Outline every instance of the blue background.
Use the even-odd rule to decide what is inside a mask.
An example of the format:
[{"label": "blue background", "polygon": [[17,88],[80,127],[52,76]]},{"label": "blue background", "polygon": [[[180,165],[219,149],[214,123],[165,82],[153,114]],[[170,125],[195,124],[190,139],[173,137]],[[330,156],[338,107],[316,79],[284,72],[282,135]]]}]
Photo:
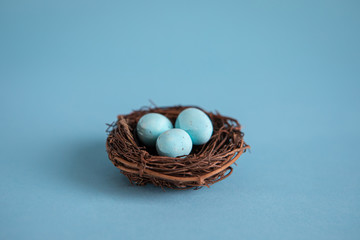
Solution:
[{"label": "blue background", "polygon": [[[360,117],[360,5],[357,1],[95,1],[0,1],[0,192],[0,239],[256,239],[360,239],[360,159],[359,155]],[[117,114],[125,114],[149,104],[149,98],[160,106],[193,104],[237,118],[243,126],[246,142],[252,146],[252,152],[242,155],[231,177],[208,188],[195,191],[164,191],[153,186],[141,187],[131,186],[108,159],[105,150],[106,124],[115,121]]]}]

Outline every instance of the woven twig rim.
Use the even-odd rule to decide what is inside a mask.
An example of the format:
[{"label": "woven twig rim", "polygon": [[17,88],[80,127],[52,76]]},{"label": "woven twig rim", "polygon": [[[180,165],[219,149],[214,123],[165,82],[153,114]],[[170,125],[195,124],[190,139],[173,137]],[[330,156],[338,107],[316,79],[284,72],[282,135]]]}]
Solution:
[{"label": "woven twig rim", "polygon": [[195,106],[175,106],[173,107],[167,107],[143,108],[126,115],[119,115],[117,121],[109,125],[106,146],[109,158],[112,162],[123,174],[129,178],[130,182],[139,185],[143,185],[151,183],[157,186],[179,189],[193,188],[197,189],[203,186],[209,186],[229,176],[233,170],[231,166],[246,150],[250,148],[244,141],[240,125],[237,120],[232,118],[223,116],[218,113],[211,113],[197,107],[209,116],[214,126],[214,132],[209,142],[201,146],[194,146],[193,151],[188,156],[174,158],[161,156],[157,155],[155,149],[147,148],[138,140],[136,132],[136,125],[139,119],[146,113],[159,113],[165,115],[174,123],[179,113],[186,108]]}]

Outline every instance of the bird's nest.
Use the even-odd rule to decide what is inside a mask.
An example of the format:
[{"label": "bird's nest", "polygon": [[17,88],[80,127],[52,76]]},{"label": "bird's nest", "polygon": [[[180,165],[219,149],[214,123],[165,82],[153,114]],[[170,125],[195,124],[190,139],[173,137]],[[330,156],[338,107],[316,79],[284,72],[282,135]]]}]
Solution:
[{"label": "bird's nest", "polygon": [[144,108],[133,112],[127,115],[119,115],[117,121],[109,125],[106,147],[109,158],[115,166],[121,170],[121,172],[129,178],[130,182],[139,185],[143,185],[151,183],[157,186],[166,187],[176,189],[185,189],[192,188],[197,189],[203,186],[209,186],[229,176],[233,170],[231,166],[250,146],[245,143],[243,139],[244,135],[237,120],[232,118],[223,116],[218,113],[211,113],[199,108],[207,114],[213,123],[213,134],[210,140],[206,144],[198,146],[194,145],[191,153],[185,157],[179,157],[175,158],[162,156],[157,155],[156,150],[151,148],[145,147],[139,140],[136,133],[136,126],[138,121],[144,114],[151,113],[159,113],[169,118],[174,124],[177,117],[181,111],[192,106],[175,106],[173,107],[166,107]]}]

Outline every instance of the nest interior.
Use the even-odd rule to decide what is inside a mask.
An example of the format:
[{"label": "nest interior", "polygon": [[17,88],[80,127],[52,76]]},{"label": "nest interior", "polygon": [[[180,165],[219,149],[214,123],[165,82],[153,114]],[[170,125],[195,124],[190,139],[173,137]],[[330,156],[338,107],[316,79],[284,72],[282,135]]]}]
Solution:
[{"label": "nest interior", "polygon": [[[243,140],[244,134],[241,130],[241,127],[237,120],[229,117],[222,116],[218,112],[214,113],[208,112],[196,106],[175,106],[169,107],[142,108],[127,115],[119,115],[117,121],[109,125],[106,147],[109,158],[112,162],[133,184],[142,185],[150,183],[163,188],[184,189],[192,188],[197,189],[204,186],[209,186],[229,176],[233,170],[231,166],[246,150],[250,148]],[[184,157],[179,157],[175,158],[162,156],[157,155],[156,150],[143,145],[137,136],[136,127],[138,120],[144,115],[148,113],[159,113],[164,115],[170,119],[174,124],[179,113],[183,110],[190,107],[195,107],[205,112],[210,118],[213,124],[214,131],[212,137],[206,144],[198,146],[194,145],[190,154]]]}]

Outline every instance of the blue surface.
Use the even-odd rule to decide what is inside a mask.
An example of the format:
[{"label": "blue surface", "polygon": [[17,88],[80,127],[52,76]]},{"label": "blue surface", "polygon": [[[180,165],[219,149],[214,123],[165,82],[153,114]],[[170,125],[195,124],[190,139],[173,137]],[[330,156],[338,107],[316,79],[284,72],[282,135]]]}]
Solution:
[{"label": "blue surface", "polygon": [[[360,239],[360,159],[359,155],[360,89],[360,6],[358,1],[87,1],[2,1],[0,5],[0,192],[0,239],[253,239]],[[114,121],[117,115],[148,104],[151,98],[157,105],[192,104],[236,118],[242,123],[246,141],[252,146],[252,152],[242,155],[232,176],[208,189],[196,191],[165,191],[151,186],[143,187],[131,186],[107,158],[105,150],[105,124]]]}]

